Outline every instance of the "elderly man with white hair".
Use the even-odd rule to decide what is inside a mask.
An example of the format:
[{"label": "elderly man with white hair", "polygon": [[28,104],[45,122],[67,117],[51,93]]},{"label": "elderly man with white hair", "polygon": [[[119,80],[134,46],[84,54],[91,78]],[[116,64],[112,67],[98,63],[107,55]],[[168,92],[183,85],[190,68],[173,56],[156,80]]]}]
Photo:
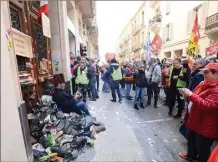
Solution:
[{"label": "elderly man with white hair", "polygon": [[159,66],[155,57],[151,57],[151,58],[148,64],[149,64],[149,67],[147,77],[148,83],[147,92],[148,98],[146,106],[150,106],[151,104],[151,97],[154,93],[154,108],[157,108],[158,95],[159,91],[159,87],[158,85],[161,79],[161,67]]}]

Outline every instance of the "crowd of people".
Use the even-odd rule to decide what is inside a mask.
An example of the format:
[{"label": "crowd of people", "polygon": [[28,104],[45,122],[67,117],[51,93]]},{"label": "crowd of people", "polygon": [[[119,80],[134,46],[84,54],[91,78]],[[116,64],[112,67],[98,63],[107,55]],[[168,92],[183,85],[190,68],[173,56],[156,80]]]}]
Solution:
[{"label": "crowd of people", "polygon": [[[206,162],[211,154],[211,147],[218,138],[218,63],[209,60],[205,58],[197,57],[191,66],[189,64],[189,60],[185,57],[179,58],[175,58],[172,62],[166,59],[160,60],[152,56],[149,61],[135,62],[130,62],[121,64],[116,61],[116,59],[112,59],[99,68],[99,61],[96,62],[92,59],[88,59],[82,60],[80,57],[74,58],[73,66],[71,63],[73,78],[73,84],[74,92],[77,92],[79,88],[81,89],[83,101],[86,102],[87,93],[91,101],[96,101],[99,97],[99,83],[100,73],[103,84],[102,91],[106,93],[111,93],[112,99],[109,101],[122,103],[122,99],[133,100],[133,106],[137,111],[140,107],[144,109],[152,104],[153,108],[158,109],[158,99],[160,96],[160,91],[162,87],[165,95],[164,105],[168,107],[168,116],[173,116],[175,104],[177,103],[178,112],[174,114],[174,118],[181,118],[185,109],[185,115],[181,126],[180,131],[188,141],[187,149],[187,153],[180,153],[180,156],[185,159],[191,161]],[[135,90],[135,95],[131,96],[131,90]]]}]

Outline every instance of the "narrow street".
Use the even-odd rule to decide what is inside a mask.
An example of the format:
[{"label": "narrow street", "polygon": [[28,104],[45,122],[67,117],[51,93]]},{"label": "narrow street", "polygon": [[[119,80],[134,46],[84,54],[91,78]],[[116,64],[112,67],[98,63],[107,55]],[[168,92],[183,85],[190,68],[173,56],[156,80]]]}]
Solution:
[{"label": "narrow street", "polygon": [[[133,105],[132,101],[128,101],[124,98],[122,104],[118,103],[114,103],[110,102],[111,94],[107,94],[99,91],[100,95],[100,99],[95,102],[89,102],[88,104],[91,111],[93,115],[97,117],[97,119],[105,123],[107,130],[104,132],[99,134],[96,141],[93,149],[86,150],[76,161],[153,161],[176,161],[183,162],[181,158],[178,156],[178,152],[186,150],[186,141],[179,133],[178,129],[180,124],[180,120],[178,119],[169,118],[167,115],[167,107],[161,105],[162,101],[162,97],[159,102],[158,109],[154,109],[153,107],[148,107],[144,109],[137,110],[133,109]],[[160,96],[165,96],[161,92]]]}]

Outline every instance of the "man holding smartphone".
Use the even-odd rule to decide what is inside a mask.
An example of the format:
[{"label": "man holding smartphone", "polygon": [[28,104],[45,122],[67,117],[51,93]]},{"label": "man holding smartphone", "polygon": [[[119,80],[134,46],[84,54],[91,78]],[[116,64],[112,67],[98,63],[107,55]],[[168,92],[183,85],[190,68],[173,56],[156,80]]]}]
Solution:
[{"label": "man holding smartphone", "polygon": [[186,87],[186,81],[185,81],[182,79],[185,71],[182,66],[180,58],[175,58],[177,59],[173,60],[173,65],[170,69],[169,80],[169,106],[169,111],[168,115],[171,116],[172,116],[173,108],[174,108],[176,99],[177,99],[178,105],[178,111],[177,115],[174,116],[174,118],[180,118],[182,116],[182,112],[184,108],[185,104],[185,101],[182,95],[179,93],[178,88],[182,88]]}]

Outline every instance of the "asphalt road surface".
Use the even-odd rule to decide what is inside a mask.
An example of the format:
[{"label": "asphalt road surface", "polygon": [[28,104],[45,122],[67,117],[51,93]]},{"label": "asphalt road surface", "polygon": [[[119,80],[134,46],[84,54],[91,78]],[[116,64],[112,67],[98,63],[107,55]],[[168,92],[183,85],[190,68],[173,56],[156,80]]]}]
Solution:
[{"label": "asphalt road surface", "polygon": [[[186,151],[186,145],[187,143],[184,137],[180,135],[178,130],[180,125],[180,119],[174,119],[168,117],[168,108],[162,105],[164,95],[162,91],[161,91],[159,100],[158,105],[158,109],[154,109],[153,106],[148,107],[144,109],[136,110],[133,107],[133,101],[129,101],[124,98],[122,104],[118,103],[112,103],[110,100],[112,95],[110,94],[99,92],[100,98],[95,102],[88,101],[88,105],[90,110],[93,115],[97,117],[98,120],[104,122],[106,126],[107,130],[105,132],[98,134],[94,147],[86,150],[75,161],[97,161],[101,162],[106,161],[148,161],[158,162],[164,161],[168,162],[172,161],[185,162],[178,155],[180,151]],[[131,95],[134,96],[134,90]],[[144,97],[147,99],[147,96]]]}]

